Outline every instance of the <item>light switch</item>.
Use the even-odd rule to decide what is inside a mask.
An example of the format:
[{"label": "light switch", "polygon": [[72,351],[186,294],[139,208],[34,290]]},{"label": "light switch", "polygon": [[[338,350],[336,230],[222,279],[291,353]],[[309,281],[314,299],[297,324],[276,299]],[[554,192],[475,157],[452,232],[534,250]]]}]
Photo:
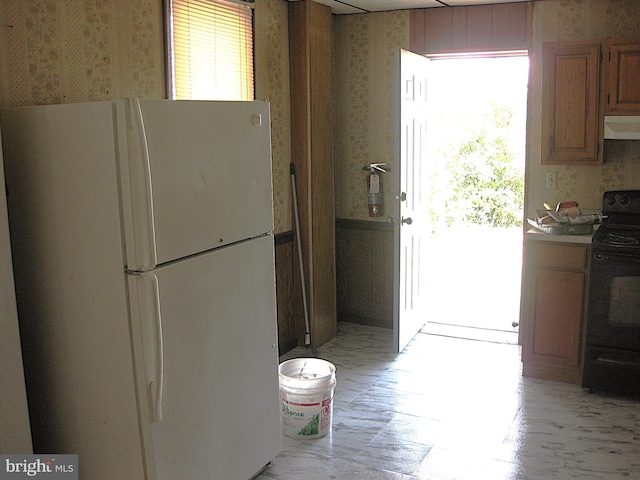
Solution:
[{"label": "light switch", "polygon": [[556,172],[547,172],[546,175],[546,189],[550,189],[553,190],[557,189],[556,174]]}]

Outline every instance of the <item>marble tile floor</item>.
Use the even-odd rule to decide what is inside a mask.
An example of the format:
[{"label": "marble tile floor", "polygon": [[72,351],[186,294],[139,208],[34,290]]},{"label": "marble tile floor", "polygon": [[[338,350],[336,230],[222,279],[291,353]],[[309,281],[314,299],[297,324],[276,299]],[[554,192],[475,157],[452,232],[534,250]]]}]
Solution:
[{"label": "marble tile floor", "polygon": [[[323,438],[301,441],[283,436],[283,451],[255,479],[302,480],[346,479],[351,480],[421,479],[438,480],[526,480],[549,479],[614,480],[623,479],[640,480],[640,401],[587,393],[580,386],[522,377],[519,346],[452,338],[420,333],[399,356],[391,352],[391,330],[346,323],[338,323],[338,337],[318,348],[318,356],[334,363],[337,369],[332,432]],[[307,355],[306,349],[298,347],[280,360]]]}]

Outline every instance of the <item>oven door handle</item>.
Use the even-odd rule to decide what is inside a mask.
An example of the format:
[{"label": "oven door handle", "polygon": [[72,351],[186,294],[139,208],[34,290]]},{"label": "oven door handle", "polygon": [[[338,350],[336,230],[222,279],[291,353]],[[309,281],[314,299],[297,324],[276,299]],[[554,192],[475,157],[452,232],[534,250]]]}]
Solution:
[{"label": "oven door handle", "polygon": [[639,364],[636,362],[620,360],[613,359],[600,356],[598,356],[596,360],[598,362],[612,365],[638,368]]},{"label": "oven door handle", "polygon": [[636,254],[624,253],[620,252],[612,253],[607,253],[593,252],[591,256],[593,262],[604,262],[604,261],[629,263],[630,262],[637,264],[640,258],[636,252]]}]

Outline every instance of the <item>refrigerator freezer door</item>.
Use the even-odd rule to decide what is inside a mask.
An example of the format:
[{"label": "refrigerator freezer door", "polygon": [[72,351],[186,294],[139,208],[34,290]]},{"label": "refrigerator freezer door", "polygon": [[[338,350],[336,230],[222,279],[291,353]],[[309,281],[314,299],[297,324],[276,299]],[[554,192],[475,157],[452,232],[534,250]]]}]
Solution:
[{"label": "refrigerator freezer door", "polygon": [[129,160],[121,168],[127,249],[128,270],[148,270],[163,263],[272,231],[273,227],[269,105],[265,102],[232,102],[141,100],[118,101],[119,129],[127,128],[127,151],[120,158]]},{"label": "refrigerator freezer door", "polygon": [[[156,410],[159,365],[164,364],[161,406],[162,417],[150,424],[157,480],[184,478],[203,479],[249,479],[279,453],[281,445],[279,415],[278,366],[273,258],[273,237],[266,236],[236,244],[160,267],[153,271],[129,276],[134,331],[142,332],[146,373],[139,391],[149,393],[140,403]],[[156,302],[153,284],[157,286],[161,319],[162,343],[157,337],[159,332],[154,314]]]}]

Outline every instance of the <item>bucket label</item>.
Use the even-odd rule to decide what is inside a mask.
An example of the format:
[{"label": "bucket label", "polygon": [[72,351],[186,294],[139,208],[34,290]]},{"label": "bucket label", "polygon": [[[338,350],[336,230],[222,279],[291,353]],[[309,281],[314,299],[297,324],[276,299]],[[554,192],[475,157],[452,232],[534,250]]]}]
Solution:
[{"label": "bucket label", "polygon": [[286,435],[292,437],[299,437],[312,438],[326,435],[331,430],[332,402],[332,392],[330,392],[326,398],[306,399],[296,398],[297,399],[287,398],[293,395],[283,394],[281,400],[281,407],[283,430]]},{"label": "bucket label", "polygon": [[311,435],[319,435],[319,414],[315,414],[317,415],[312,416],[311,420],[298,432],[298,435],[306,436]]},{"label": "bucket label", "polygon": [[326,430],[331,428],[332,398],[324,399],[322,403],[321,419],[321,423],[320,430]]}]

